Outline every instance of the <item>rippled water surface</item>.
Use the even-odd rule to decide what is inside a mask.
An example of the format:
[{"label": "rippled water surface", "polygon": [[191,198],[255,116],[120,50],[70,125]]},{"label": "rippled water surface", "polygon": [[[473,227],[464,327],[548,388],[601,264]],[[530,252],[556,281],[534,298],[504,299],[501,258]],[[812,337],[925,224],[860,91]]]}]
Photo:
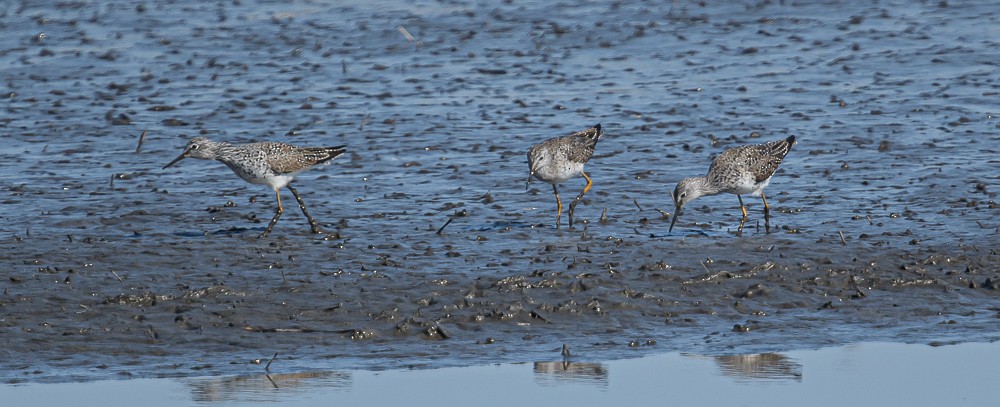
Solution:
[{"label": "rippled water surface", "polygon": [[[0,118],[4,189],[0,259],[6,267],[0,298],[0,378],[7,382],[233,374],[258,369],[276,353],[286,369],[433,367],[546,359],[563,348],[598,359],[674,351],[714,354],[766,352],[875,340],[910,342],[995,340],[1000,312],[998,222],[1000,12],[992,2],[671,2],[482,2],[156,1],[139,2],[12,1],[0,8],[0,67],[5,114]],[[257,239],[277,205],[269,189],[241,181],[221,163],[192,160],[161,170],[195,135],[237,143],[272,139],[303,145],[347,145],[349,154],[298,177],[296,188],[329,235],[313,235],[285,191],[286,212],[269,238]],[[793,133],[799,140],[766,190],[772,207],[771,233],[764,230],[759,199],[747,196],[751,217],[743,236],[735,236],[739,205],[732,195],[705,197],[689,205],[672,234],[667,234],[673,185],[682,178],[704,173],[712,156],[729,147],[783,138]],[[534,181],[525,192],[527,148],[543,139],[576,131],[600,122],[607,131],[587,169],[595,184],[577,209],[575,229],[554,229],[555,203],[548,185]],[[585,183],[581,178],[562,185],[563,198],[575,196]]]}]

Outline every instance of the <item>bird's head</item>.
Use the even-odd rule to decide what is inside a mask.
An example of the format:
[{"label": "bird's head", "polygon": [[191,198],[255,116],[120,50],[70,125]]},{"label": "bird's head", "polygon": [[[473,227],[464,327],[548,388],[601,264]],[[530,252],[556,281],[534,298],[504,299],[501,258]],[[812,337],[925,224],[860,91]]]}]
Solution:
[{"label": "bird's head", "polygon": [[165,169],[172,166],[183,159],[188,158],[213,159],[215,158],[214,145],[216,144],[203,137],[196,137],[189,141],[181,155],[163,167]]},{"label": "bird's head", "polygon": [[675,209],[668,232],[672,231],[672,229],[682,211],[683,206],[687,203],[703,195],[701,187],[703,183],[697,178],[685,178],[678,183],[672,193],[672,198],[675,205]]}]

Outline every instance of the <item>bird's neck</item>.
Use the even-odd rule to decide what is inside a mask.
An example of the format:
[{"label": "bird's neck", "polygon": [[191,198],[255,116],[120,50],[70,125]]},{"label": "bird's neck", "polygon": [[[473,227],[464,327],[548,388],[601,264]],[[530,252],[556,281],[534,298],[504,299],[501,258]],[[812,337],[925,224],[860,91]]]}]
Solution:
[{"label": "bird's neck", "polygon": [[689,184],[693,184],[697,187],[692,190],[696,191],[693,197],[689,196],[688,199],[691,200],[698,197],[718,194],[723,191],[717,186],[710,183],[706,177],[700,176],[698,177],[694,177],[690,179]]},{"label": "bird's neck", "polygon": [[230,143],[226,142],[211,142],[205,145],[204,147],[209,154],[210,155],[209,159],[220,160],[225,156],[225,152],[233,147]]}]

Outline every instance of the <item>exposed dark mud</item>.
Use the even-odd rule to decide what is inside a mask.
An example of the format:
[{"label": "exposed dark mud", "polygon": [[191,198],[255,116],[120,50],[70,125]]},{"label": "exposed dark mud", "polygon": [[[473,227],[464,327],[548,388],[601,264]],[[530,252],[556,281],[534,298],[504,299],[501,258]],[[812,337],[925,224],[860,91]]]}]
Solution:
[{"label": "exposed dark mud", "polygon": [[[1000,304],[998,95],[998,9],[990,2],[793,3],[743,2],[725,6],[691,3],[405,2],[371,6],[364,2],[22,2],[0,9],[0,69],[3,73],[3,216],[0,261],[5,266],[0,303],[0,379],[14,381],[234,374],[259,371],[276,352],[285,371],[456,365],[549,359],[565,344],[582,360],[675,350],[712,354],[769,351],[871,340],[918,342],[997,339]],[[329,235],[311,235],[302,215],[290,205],[268,239],[257,239],[276,207],[270,190],[244,183],[221,164],[190,160],[161,171],[192,136],[231,141],[277,140],[306,145],[348,145],[349,154],[299,177],[296,188]],[[739,213],[735,196],[706,197],[691,203],[672,234],[667,234],[673,183],[706,170],[710,156],[728,147],[788,136],[799,139],[767,190],[772,209],[771,234],[764,232],[759,199],[747,198],[752,217],[742,237],[734,236]],[[526,193],[526,150],[540,140],[599,123],[607,130],[588,169],[595,186],[576,210],[577,229],[554,229],[555,202],[547,185],[534,182]],[[564,196],[574,196],[583,183],[564,184]]]}]

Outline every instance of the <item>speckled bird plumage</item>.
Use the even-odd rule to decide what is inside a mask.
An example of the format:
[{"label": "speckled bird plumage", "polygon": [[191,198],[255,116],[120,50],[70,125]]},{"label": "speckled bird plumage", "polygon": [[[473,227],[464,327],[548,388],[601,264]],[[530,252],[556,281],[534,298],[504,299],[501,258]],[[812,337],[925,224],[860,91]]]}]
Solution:
[{"label": "speckled bird plumage", "polygon": [[573,211],[575,206],[582,197],[591,187],[592,183],[590,178],[584,171],[584,167],[594,154],[597,143],[603,134],[600,123],[592,127],[569,135],[548,139],[531,147],[528,152],[529,176],[526,186],[533,177],[553,185],[553,190],[556,196],[558,209],[556,227],[560,222],[562,205],[557,185],[582,175],[587,181],[585,188],[575,200],[570,204],[569,223],[571,228],[573,221]]},{"label": "speckled bird plumage", "polygon": [[671,229],[684,205],[702,196],[724,193],[735,194],[739,198],[744,221],[746,217],[746,210],[739,195],[749,194],[761,196],[765,206],[765,216],[768,217],[768,207],[763,191],[796,140],[794,135],[784,139],[761,144],[741,146],[726,150],[713,159],[706,176],[686,178],[680,181],[674,190],[673,199],[676,207],[674,219],[671,224]]},{"label": "speckled bird plumage", "polygon": [[235,145],[224,142],[214,142],[204,137],[198,137],[189,141],[184,153],[180,158],[195,158],[217,160],[225,164],[241,178],[248,182],[261,185],[267,185],[276,190],[283,188],[298,174],[318,164],[324,163],[344,153],[344,146],[328,147],[301,147],[279,142],[258,142],[239,145]]},{"label": "speckled bird plumage", "polygon": [[183,153],[163,168],[168,168],[184,158],[195,158],[221,161],[241,178],[250,183],[269,186],[275,191],[278,202],[277,213],[261,237],[267,235],[283,211],[280,196],[280,190],[287,187],[295,196],[303,212],[309,220],[314,233],[319,233],[319,227],[307,212],[304,204],[294,188],[289,185],[296,175],[317,165],[325,163],[345,152],[344,146],[326,147],[301,147],[279,142],[260,142],[238,145],[222,142],[215,142],[203,137],[197,137],[189,141]]},{"label": "speckled bird plumage", "polygon": [[548,139],[531,147],[528,153],[530,176],[551,184],[558,184],[581,175],[585,165],[593,155],[597,143],[602,135],[600,123],[593,127],[570,135]]}]

